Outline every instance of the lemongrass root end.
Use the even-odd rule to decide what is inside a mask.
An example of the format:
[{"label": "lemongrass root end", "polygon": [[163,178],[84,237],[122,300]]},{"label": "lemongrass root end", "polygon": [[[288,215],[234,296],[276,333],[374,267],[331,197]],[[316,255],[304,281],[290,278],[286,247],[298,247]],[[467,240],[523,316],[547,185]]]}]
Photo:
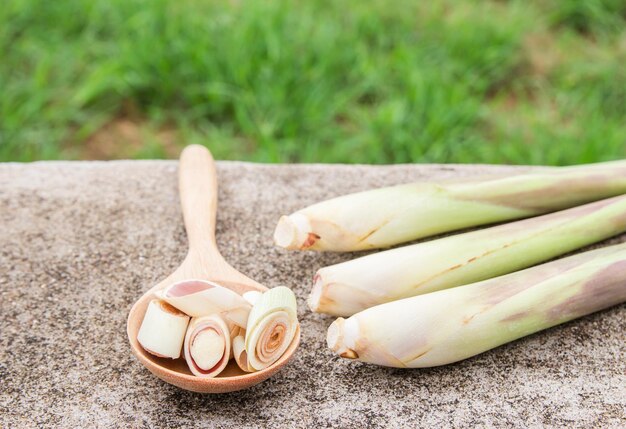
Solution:
[{"label": "lemongrass root end", "polygon": [[329,348],[338,354],[341,358],[358,359],[358,353],[353,349],[354,345],[354,340],[358,332],[358,326],[355,319],[351,318],[347,319],[339,318],[329,326],[327,333],[327,344]]},{"label": "lemongrass root end", "polygon": [[279,220],[274,233],[274,241],[277,246],[292,250],[301,250],[312,246],[315,241],[315,235],[311,236],[311,226],[309,220],[304,214],[297,213],[287,216],[282,216]]}]

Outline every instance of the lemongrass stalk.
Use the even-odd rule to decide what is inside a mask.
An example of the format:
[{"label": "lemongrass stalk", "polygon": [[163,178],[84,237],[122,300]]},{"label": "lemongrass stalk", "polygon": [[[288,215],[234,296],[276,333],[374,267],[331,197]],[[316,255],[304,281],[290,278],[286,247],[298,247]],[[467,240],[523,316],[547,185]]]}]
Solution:
[{"label": "lemongrass stalk", "polygon": [[233,340],[233,348],[235,359],[242,370],[249,372],[261,370],[271,365],[281,357],[290,345],[296,333],[298,324],[297,317],[297,308],[295,296],[289,288],[283,287],[276,287],[255,298],[255,303],[250,313],[245,334],[241,334]]},{"label": "lemongrass stalk", "polygon": [[220,374],[227,365],[231,355],[231,331],[233,331],[222,317],[217,314],[210,315],[192,319],[187,330],[184,343],[184,353],[185,359],[190,370],[194,375],[204,378],[211,378]]},{"label": "lemongrass stalk", "polygon": [[380,365],[404,368],[431,367],[457,362],[522,337],[626,301],[626,243],[580,254],[500,277],[460,287],[396,301],[370,308],[347,319],[339,318],[328,328],[327,345],[340,356]]},{"label": "lemongrass stalk", "polygon": [[233,323],[245,329],[249,313],[251,309],[251,305],[245,298],[233,291],[216,283],[203,280],[192,280],[178,282],[173,284],[161,291],[156,292],[155,295],[181,311],[193,317],[200,317],[215,314],[220,314],[228,321]]},{"label": "lemongrass stalk", "polygon": [[550,259],[576,249],[626,231],[626,195],[596,202],[551,214],[381,252],[320,269],[314,279],[314,285],[308,301],[310,308],[314,311],[340,316],[348,316],[372,306],[400,299],[466,284],[509,273]]},{"label": "lemongrass stalk", "polygon": [[389,247],[395,244],[469,227],[539,215],[626,193],[626,160],[581,166],[552,168],[488,180],[453,183],[416,183],[378,189],[342,196],[310,206],[280,219],[274,234],[274,240],[277,245],[289,249],[329,251],[350,251]]},{"label": "lemongrass stalk", "polygon": [[150,301],[137,336],[138,341],[145,350],[154,355],[160,357],[176,359],[180,357],[181,351],[190,317],[166,303],[156,299]]}]

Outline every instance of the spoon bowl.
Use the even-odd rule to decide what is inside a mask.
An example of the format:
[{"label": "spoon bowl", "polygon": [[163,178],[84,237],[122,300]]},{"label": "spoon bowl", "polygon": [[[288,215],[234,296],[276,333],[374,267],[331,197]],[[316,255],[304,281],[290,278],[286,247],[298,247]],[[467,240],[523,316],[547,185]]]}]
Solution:
[{"label": "spoon bowl", "polygon": [[267,288],[239,272],[227,263],[219,252],[215,239],[215,231],[217,200],[217,178],[214,161],[209,151],[204,146],[192,145],[185,148],[181,154],[179,166],[179,188],[182,210],[189,243],[189,251],[181,265],[167,278],[146,292],[131,308],[127,322],[127,332],[132,352],[149,371],[166,382],[186,390],[204,393],[220,393],[236,391],[253,386],[269,378],[283,367],[292,357],[300,341],[300,329],[298,324],[294,338],[286,351],[275,363],[260,371],[249,373],[242,371],[232,359],[224,371],[214,378],[202,378],[193,375],[182,358],[176,359],[161,358],[146,352],[136,339],[149,303],[154,297],[154,293],[176,282],[189,279],[208,280],[242,294],[248,291],[267,291]]}]

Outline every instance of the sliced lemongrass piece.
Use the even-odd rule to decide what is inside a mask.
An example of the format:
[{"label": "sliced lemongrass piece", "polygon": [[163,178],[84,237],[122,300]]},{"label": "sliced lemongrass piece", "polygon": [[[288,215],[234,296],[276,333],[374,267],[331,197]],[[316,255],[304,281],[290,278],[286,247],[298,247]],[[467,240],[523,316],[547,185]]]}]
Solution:
[{"label": "sliced lemongrass piece", "polygon": [[210,315],[192,319],[187,330],[184,343],[184,353],[185,359],[189,368],[194,375],[205,378],[211,378],[216,376],[221,373],[228,363],[231,351],[231,338],[230,334],[231,330],[221,316],[217,314]]},{"label": "sliced lemongrass piece", "polygon": [[245,345],[245,331],[243,331],[241,335],[238,335],[233,338],[233,355],[235,360],[237,364],[243,371],[248,372],[252,372],[255,370],[249,367]]},{"label": "sliced lemongrass piece", "polygon": [[228,323],[233,323],[243,329],[246,326],[250,310],[251,310],[251,306],[246,307],[241,307],[229,310],[222,313],[222,315]]},{"label": "sliced lemongrass piece", "polygon": [[149,304],[137,336],[137,340],[146,351],[156,356],[175,359],[180,357],[186,330],[190,319],[187,315],[178,310],[167,303],[157,299],[152,299]]},{"label": "sliced lemongrass piece", "polygon": [[249,291],[242,294],[243,298],[253,306],[255,305],[255,304],[263,294],[262,292],[258,291]]},{"label": "sliced lemongrass piece", "polygon": [[528,173],[477,181],[462,181],[451,183],[415,183],[376,189],[342,196],[312,205],[287,216],[281,217],[274,232],[274,240],[277,245],[288,249],[330,251],[349,251],[388,247],[392,245],[459,229],[538,215],[626,193],[626,160],[596,164],[535,170]]},{"label": "sliced lemongrass piece", "polygon": [[213,329],[206,329],[197,333],[190,348],[190,355],[197,366],[203,371],[207,371],[214,367],[223,357],[225,348],[225,341],[223,336]]},{"label": "sliced lemongrass piece", "polygon": [[245,336],[245,349],[247,362],[243,365],[239,362],[243,360],[239,339],[238,344],[239,359],[238,363],[244,371],[250,371],[261,370],[271,365],[280,358],[292,342],[298,325],[297,316],[297,306],[295,296],[288,287],[276,287],[262,294],[251,310]]},{"label": "sliced lemongrass piece", "polygon": [[626,243],[576,255],[493,279],[379,305],[360,312],[347,319],[339,318],[328,329],[327,342],[329,347],[343,357],[386,366],[405,368],[430,367],[456,362],[525,336],[626,301]]},{"label": "sliced lemongrass piece", "polygon": [[467,284],[516,271],[547,260],[626,231],[626,196],[620,196],[537,217],[376,253],[331,266],[322,268],[316,273],[313,289],[309,297],[308,304],[313,311],[340,316],[349,316],[372,306],[400,299]]},{"label": "sliced lemongrass piece", "polygon": [[245,329],[247,325],[247,320],[251,307],[250,303],[237,293],[216,283],[203,280],[196,280],[192,279],[175,283],[161,291],[156,293],[157,296],[192,317],[200,317],[215,314],[221,314],[226,319]]},{"label": "sliced lemongrass piece", "polygon": [[242,332],[245,333],[245,330],[235,324],[231,324],[231,326],[229,326],[230,330],[230,336],[231,340],[240,335],[241,335]]},{"label": "sliced lemongrass piece", "polygon": [[237,359],[237,351],[238,349],[236,348],[235,339],[240,338],[238,337],[245,338],[245,329],[242,328],[234,324],[231,324],[230,336],[231,342],[231,356],[230,354],[231,359],[233,358]]}]

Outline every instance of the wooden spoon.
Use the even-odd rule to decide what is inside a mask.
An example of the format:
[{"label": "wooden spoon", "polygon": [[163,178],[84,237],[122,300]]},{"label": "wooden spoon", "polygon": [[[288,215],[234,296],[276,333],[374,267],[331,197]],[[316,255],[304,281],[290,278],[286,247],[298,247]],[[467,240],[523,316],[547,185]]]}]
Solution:
[{"label": "wooden spoon", "polygon": [[145,293],[131,308],[127,322],[127,333],[133,353],[146,368],[162,380],[186,390],[205,393],[218,393],[235,391],[250,387],[267,379],[283,367],[293,355],[299,343],[300,337],[300,329],[298,325],[294,339],[282,357],[272,365],[261,371],[250,373],[243,372],[233,360],[219,376],[214,378],[202,378],[192,375],[182,358],[174,360],[157,357],[146,352],[138,342],[137,335],[153,293],[175,282],[187,279],[209,280],[242,294],[248,291],[267,291],[266,287],[243,275],[227,263],[219,252],[215,239],[215,234],[217,199],[217,178],[214,161],[209,151],[202,146],[192,145],[185,148],[181,155],[179,165],[179,189],[183,215],[189,243],[189,249],[186,257],[180,266],[168,277]]}]

